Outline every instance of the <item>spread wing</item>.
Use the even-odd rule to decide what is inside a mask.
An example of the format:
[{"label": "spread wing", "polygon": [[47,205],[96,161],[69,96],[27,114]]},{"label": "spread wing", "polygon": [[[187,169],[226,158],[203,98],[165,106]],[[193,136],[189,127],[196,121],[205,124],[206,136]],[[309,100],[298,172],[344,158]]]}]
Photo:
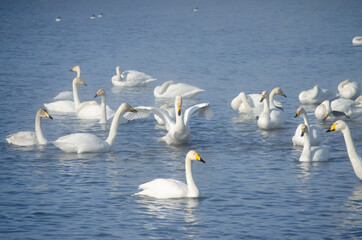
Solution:
[{"label": "spread wing", "polygon": [[185,111],[184,122],[184,123],[186,126],[188,122],[191,117],[192,116],[196,113],[198,113],[199,117],[205,118],[207,119],[211,119],[213,115],[213,113],[209,104],[210,103],[202,103],[193,106],[189,108]]}]

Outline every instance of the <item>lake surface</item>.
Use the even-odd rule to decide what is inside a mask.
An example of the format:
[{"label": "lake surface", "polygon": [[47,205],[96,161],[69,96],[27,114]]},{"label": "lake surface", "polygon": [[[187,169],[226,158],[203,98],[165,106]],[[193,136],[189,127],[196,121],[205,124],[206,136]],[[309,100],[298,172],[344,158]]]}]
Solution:
[{"label": "lake surface", "polygon": [[[312,113],[315,106],[306,106],[310,121],[323,129],[322,144],[330,146],[330,161],[321,163],[299,163],[301,148],[293,147],[291,139],[302,118],[293,118],[299,105],[298,94],[317,85],[336,92],[338,84],[346,78],[362,83],[362,47],[352,46],[352,38],[362,34],[362,1],[235,1],[200,0],[196,1],[124,1],[108,0],[104,1],[2,0],[0,4],[0,92],[3,98],[0,110],[0,239],[357,239],[362,237],[362,183],[355,175],[347,155],[344,139],[340,132],[324,134],[332,122],[318,122]],[[133,105],[160,106],[173,100],[156,100],[153,95],[153,88],[169,80],[195,85],[206,90],[194,99],[184,101],[185,108],[197,103],[209,102],[214,113],[211,121],[195,117],[191,120],[191,144],[183,146],[168,146],[157,141],[166,132],[155,127],[156,121],[151,117],[120,125],[112,152],[99,154],[66,154],[52,144],[29,148],[11,146],[4,140],[7,135],[24,130],[34,130],[34,118],[36,111],[61,91],[70,90],[75,73],[68,71],[77,64],[82,67],[82,79],[89,85],[79,87],[80,100],[91,100],[100,87],[107,91],[107,103],[114,111],[123,101]],[[282,88],[288,98],[275,97],[283,104],[287,118],[284,128],[271,131],[259,131],[255,121],[241,122],[229,104],[239,92],[258,93],[265,89],[269,91],[278,86]],[[193,175],[203,197],[196,199],[158,200],[133,196],[140,184],[158,177],[184,180],[184,158],[189,149],[196,149],[207,164],[193,163]],[[50,141],[74,132],[89,132],[105,138],[109,132],[95,121],[79,120],[76,116],[52,114],[54,120],[42,119],[44,135]],[[125,70],[138,70],[158,79],[148,87],[123,89],[113,87],[111,79],[118,64]],[[349,122],[357,150],[362,155],[362,122],[361,118]],[[90,15],[103,13],[104,17],[90,20]],[[60,15],[62,22],[54,21]],[[200,11],[192,12],[198,6]]]}]

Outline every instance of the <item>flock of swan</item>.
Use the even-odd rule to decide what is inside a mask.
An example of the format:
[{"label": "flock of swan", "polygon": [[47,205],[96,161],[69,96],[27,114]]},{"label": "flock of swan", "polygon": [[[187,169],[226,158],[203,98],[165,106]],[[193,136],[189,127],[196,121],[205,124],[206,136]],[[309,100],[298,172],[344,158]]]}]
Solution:
[{"label": "flock of swan", "polygon": [[[53,119],[48,112],[60,114],[74,114],[81,119],[95,119],[104,124],[113,117],[107,139],[102,139],[91,133],[75,133],[60,137],[52,143],[65,152],[79,153],[100,152],[106,152],[110,151],[115,141],[118,127],[121,120],[125,122],[136,119],[148,117],[152,113],[159,124],[163,126],[168,133],[158,140],[173,145],[184,144],[190,142],[191,132],[189,122],[192,116],[197,115],[202,118],[211,119],[213,114],[209,103],[200,103],[190,107],[183,111],[182,104],[182,98],[190,98],[205,90],[196,87],[170,80],[154,88],[154,94],[155,98],[174,98],[174,107],[166,105],[160,107],[148,106],[139,106],[134,108],[127,103],[122,103],[115,112],[106,103],[106,94],[104,89],[99,89],[94,97],[101,96],[101,105],[96,101],[87,101],[81,102],[78,93],[78,87],[85,84],[81,77],[81,69],[78,65],[70,70],[78,73],[72,82],[73,91],[62,92],[55,97],[54,102],[44,103],[45,109],[41,108],[37,111],[35,119],[35,132],[23,131],[7,136],[6,140],[10,144],[21,146],[44,145],[48,143],[47,139],[43,136],[41,125],[41,118]],[[335,121],[327,132],[339,131],[343,133],[347,148],[347,152],[357,177],[362,180],[362,160],[355,148],[349,127],[345,121],[362,116],[362,100],[360,84],[347,79],[339,84],[338,88],[339,94],[334,94],[326,89],[322,89],[317,85],[312,89],[300,92],[299,97],[301,104],[313,104],[318,105],[315,110],[316,118],[325,121]],[[231,107],[243,118],[256,121],[259,128],[264,130],[282,128],[286,118],[282,104],[273,99],[277,95],[287,97],[280,87],[276,87],[269,93],[265,90],[260,94],[246,94],[242,92],[231,101]],[[191,165],[193,161],[205,162],[196,151],[192,150],[187,153],[185,161],[186,184],[173,179],[158,179],[139,185],[141,191],[135,194],[158,198],[170,198],[199,197],[199,191],[193,179]],[[302,116],[304,123],[298,125],[292,140],[294,145],[303,146],[299,161],[326,161],[330,158],[329,148],[321,144],[320,129],[314,125],[310,125],[306,111],[302,106],[297,109],[295,117]],[[116,74],[111,80],[114,86],[123,87],[129,87],[144,86],[157,80],[141,72],[131,70],[123,72],[117,65]]]}]

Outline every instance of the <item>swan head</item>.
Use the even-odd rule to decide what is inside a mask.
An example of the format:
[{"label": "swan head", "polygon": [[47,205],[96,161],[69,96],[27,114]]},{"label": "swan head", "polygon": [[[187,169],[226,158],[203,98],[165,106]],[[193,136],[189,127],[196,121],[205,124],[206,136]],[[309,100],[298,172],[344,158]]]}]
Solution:
[{"label": "swan head", "polygon": [[276,87],[276,88],[272,90],[276,92],[275,93],[284,97],[287,97],[280,87]]},{"label": "swan head", "polygon": [[175,108],[177,111],[178,116],[181,116],[181,112],[182,114],[181,110],[182,102],[182,98],[180,96],[176,96],[175,99]]},{"label": "swan head", "polygon": [[102,96],[106,94],[105,93],[104,89],[100,88],[102,89],[99,89],[94,97],[95,98],[102,95]]},{"label": "swan head", "polygon": [[303,107],[301,106],[297,109],[296,114],[294,117],[295,118],[299,116],[300,114],[305,113],[305,111]]},{"label": "swan head", "polygon": [[78,66],[74,66],[70,71],[74,71],[78,73],[82,72],[81,71],[80,66],[76,65]]},{"label": "swan head", "polygon": [[125,112],[134,112],[134,113],[138,111],[136,110],[132,107],[132,106],[127,103],[122,103],[120,107],[121,107],[125,108]]},{"label": "swan head", "polygon": [[266,90],[263,90],[261,95],[261,99],[260,102],[262,102],[266,97],[267,99],[268,94]]},{"label": "swan head", "polygon": [[301,136],[303,137],[305,133],[308,133],[308,127],[304,124],[302,124],[301,129]]},{"label": "swan head", "polygon": [[51,119],[53,119],[50,115],[44,108],[40,108],[38,111],[38,113],[39,113],[41,117],[45,117]]},{"label": "swan head", "polygon": [[77,84],[75,85],[81,85],[79,84],[86,86],[88,85],[84,82],[84,81],[79,78],[74,78],[73,83]]},{"label": "swan head", "polygon": [[339,120],[335,121],[332,125],[326,132],[339,131],[340,131],[344,130],[347,126],[347,124],[342,120]]},{"label": "swan head", "polygon": [[196,160],[197,161],[201,161],[199,162],[205,163],[205,162],[195,150],[191,150],[187,153],[186,158],[187,159],[188,159],[192,161]]}]

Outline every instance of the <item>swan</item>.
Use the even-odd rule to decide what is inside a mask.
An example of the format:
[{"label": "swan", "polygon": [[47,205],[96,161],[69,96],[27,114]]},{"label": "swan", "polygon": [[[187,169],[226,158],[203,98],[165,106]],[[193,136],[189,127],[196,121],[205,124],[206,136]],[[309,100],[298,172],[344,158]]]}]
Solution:
[{"label": "swan", "polygon": [[57,100],[72,100],[73,98],[73,92],[71,91],[63,91],[61,92],[56,96],[52,99]]},{"label": "swan", "polygon": [[103,16],[102,12],[101,14],[100,12],[98,15],[98,18],[102,18]]},{"label": "swan", "polygon": [[348,99],[340,98],[335,100],[331,102],[327,100],[321,103],[315,110],[315,115],[317,119],[322,120],[334,121],[339,119],[340,120],[348,120],[357,118],[361,116],[362,116],[362,98],[358,97],[355,101]]},{"label": "swan", "polygon": [[323,89],[321,88],[317,85],[316,85],[311,89],[306,91],[302,91],[299,95],[299,100],[301,103],[302,104],[319,104],[325,100],[332,100],[336,98],[336,95],[332,93],[327,89]]},{"label": "swan", "polygon": [[96,17],[97,16],[93,15],[91,16],[90,17],[91,21],[92,20],[96,19]]},{"label": "swan", "polygon": [[326,132],[337,131],[341,131],[344,137],[344,138],[346,145],[348,155],[353,168],[356,175],[361,181],[362,179],[362,160],[358,153],[357,152],[354,144],[353,141],[350,130],[347,124],[343,120],[339,120],[335,122],[332,125]]},{"label": "swan", "polygon": [[66,152],[84,153],[91,152],[105,152],[110,151],[115,139],[117,133],[118,123],[121,116],[126,112],[135,112],[136,110],[131,107],[128,103],[122,103],[117,110],[112,121],[112,122],[107,140],[104,140],[95,135],[88,133],[77,133],[64,136],[59,138],[53,142],[57,147]]},{"label": "swan", "polygon": [[111,80],[114,86],[125,87],[130,87],[145,86],[150,83],[156,81],[156,79],[144,73],[132,70],[129,70],[122,72],[120,66],[117,66],[116,69],[117,75],[114,75]]},{"label": "swan", "polygon": [[187,154],[185,160],[185,164],[186,184],[180,181],[173,179],[155,179],[149,182],[139,185],[139,189],[143,190],[133,195],[144,196],[161,199],[184,198],[196,198],[200,196],[200,193],[194,181],[192,174],[192,161],[196,160],[205,163],[205,162],[195,150],[190,150]]},{"label": "swan", "polygon": [[100,106],[97,102],[94,104],[88,104],[84,106],[79,110],[78,109],[77,116],[81,119],[100,119],[100,123],[106,123],[108,119],[109,119],[114,115],[114,111],[108,106],[106,104],[106,94],[104,89],[99,89],[94,97],[94,98],[100,96],[101,96],[101,104]]},{"label": "swan", "polygon": [[73,101],[68,100],[54,101],[56,102],[46,103],[43,105],[51,112],[66,113],[76,113],[80,106],[82,106],[82,105],[79,99],[78,92],[78,85],[82,85],[87,86],[80,78],[81,72],[81,70],[79,66],[75,66],[69,71],[75,71],[77,72],[77,76],[73,79],[72,85],[73,89]]},{"label": "swan", "polygon": [[[175,111],[173,107],[169,106],[169,104],[165,104],[160,107],[160,108],[166,110],[173,121],[174,119],[175,121]],[[155,114],[154,113],[154,117],[159,125],[165,125],[165,124],[162,119]]]},{"label": "swan", "polygon": [[269,95],[265,89],[262,93],[261,102],[263,101],[264,102],[264,106],[263,111],[260,115],[257,122],[258,127],[262,129],[268,129],[281,128],[285,121],[284,115],[280,114],[281,110],[276,108],[270,109],[269,104],[269,103],[266,99]]},{"label": "swan", "polygon": [[[191,135],[191,129],[190,131],[189,121],[192,115],[196,113],[201,117],[208,119],[212,119],[213,113],[210,107],[209,103],[203,103],[195,105],[186,109],[184,116],[181,109],[182,105],[182,99],[180,96],[176,96],[175,101],[175,120],[171,117],[167,110],[161,108],[155,107],[150,107],[140,106],[135,108],[137,111],[137,117],[145,117],[152,113],[158,116],[165,124],[166,130],[169,132],[159,140],[168,144],[173,144],[175,145],[188,143],[190,139]],[[129,115],[129,114],[124,117],[131,119],[133,114]]]},{"label": "swan", "polygon": [[41,125],[42,125],[41,120],[42,117],[47,117],[45,118],[53,119],[49,114],[44,108],[40,108],[37,112],[36,114],[35,121],[35,132],[29,131],[23,131],[13,134],[7,136],[6,139],[9,144],[12,144],[20,146],[31,146],[39,144],[40,145],[46,145],[48,141],[47,140],[43,135]]},{"label": "swan", "polygon": [[165,82],[160,86],[156,86],[154,90],[154,96],[157,98],[175,98],[176,96],[180,96],[183,98],[191,98],[195,96],[195,95],[204,91],[203,89],[183,83],[178,83],[172,80],[168,80],[170,81]]},{"label": "swan", "polygon": [[[303,107],[299,107],[296,112],[295,118],[299,116],[302,116],[304,123],[308,128],[310,132],[309,139],[310,137],[310,142],[312,146],[316,146],[320,144],[321,140],[319,127],[318,127],[314,125],[310,125],[309,122],[307,114]],[[292,139],[293,145],[298,145],[303,146],[304,144],[304,140],[305,138],[300,135],[302,124],[299,124]]]},{"label": "swan", "polygon": [[350,99],[353,100],[357,98],[360,94],[361,92],[360,88],[360,84],[357,82],[353,82],[349,79],[347,79],[343,81],[338,85],[339,96],[342,98]]},{"label": "swan", "polygon": [[352,44],[355,45],[362,45],[362,36],[357,36],[352,39]]},{"label": "swan", "polygon": [[62,20],[60,16],[59,16],[54,20],[57,22],[61,22]]},{"label": "swan", "polygon": [[329,148],[326,146],[317,146],[311,147],[309,132],[307,125],[303,124],[301,127],[301,136],[305,138],[303,148],[299,161],[305,162],[316,161],[327,161],[329,158]]}]

